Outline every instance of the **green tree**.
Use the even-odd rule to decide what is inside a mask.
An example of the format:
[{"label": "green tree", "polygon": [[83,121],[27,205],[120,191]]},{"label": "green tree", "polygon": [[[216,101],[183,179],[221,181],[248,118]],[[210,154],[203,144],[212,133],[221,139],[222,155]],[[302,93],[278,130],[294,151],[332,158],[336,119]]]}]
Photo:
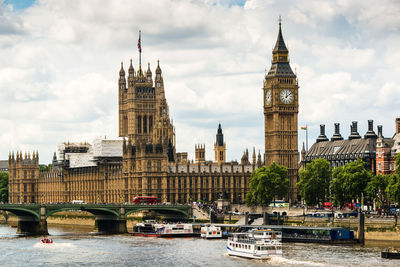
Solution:
[{"label": "green tree", "polygon": [[331,189],[332,195],[335,203],[341,206],[346,202],[351,202],[355,199],[361,199],[362,196],[372,176],[370,172],[365,169],[365,162],[359,159],[357,161],[349,163],[342,167],[335,168],[332,174]]},{"label": "green tree", "polygon": [[50,170],[52,166],[52,164],[48,164],[47,166],[45,165],[39,165],[39,171],[41,172],[45,172]]},{"label": "green tree", "polygon": [[382,208],[383,204],[387,203],[387,195],[386,188],[387,188],[390,177],[389,175],[372,175],[372,177],[365,190],[367,194],[372,200],[376,200],[378,206]]},{"label": "green tree", "polygon": [[316,159],[306,166],[306,169],[300,171],[299,176],[300,176],[300,180],[297,184],[298,189],[301,196],[305,201],[309,205],[316,205],[325,200],[329,198],[329,188],[332,175],[332,170],[330,165],[328,161],[324,159]]},{"label": "green tree", "polygon": [[332,179],[330,183],[330,189],[332,196],[333,201],[336,205],[343,206],[345,201],[347,201],[347,197],[345,194],[345,190],[343,190],[344,178],[345,176],[343,167],[337,167],[333,169],[332,175]]},{"label": "green tree", "polygon": [[400,179],[399,175],[395,175],[391,174],[392,175],[388,175],[388,187],[387,185],[386,192],[388,197],[390,201],[397,202],[399,203],[400,201]]},{"label": "green tree", "polygon": [[399,177],[400,175],[400,153],[398,154],[394,157],[395,161],[396,168],[395,172]]},{"label": "green tree", "polygon": [[249,184],[250,190],[247,194],[245,201],[247,206],[256,205],[268,205],[275,200],[275,197],[281,198],[287,195],[289,187],[289,180],[287,177],[287,169],[283,166],[273,163],[268,167],[264,166],[258,169],[251,175]]},{"label": "green tree", "polygon": [[8,189],[9,177],[7,172],[0,172],[0,201],[3,202],[8,202]]}]

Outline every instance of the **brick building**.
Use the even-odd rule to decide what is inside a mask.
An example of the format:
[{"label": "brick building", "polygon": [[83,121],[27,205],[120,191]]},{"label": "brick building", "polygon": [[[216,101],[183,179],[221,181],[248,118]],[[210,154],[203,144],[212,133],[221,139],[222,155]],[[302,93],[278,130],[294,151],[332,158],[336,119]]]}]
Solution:
[{"label": "brick building", "polygon": [[394,156],[400,152],[400,118],[396,118],[395,123],[395,129],[396,131],[392,138],[384,138],[381,130],[378,136],[376,148],[376,174],[390,174],[394,173],[395,169],[395,163]]}]

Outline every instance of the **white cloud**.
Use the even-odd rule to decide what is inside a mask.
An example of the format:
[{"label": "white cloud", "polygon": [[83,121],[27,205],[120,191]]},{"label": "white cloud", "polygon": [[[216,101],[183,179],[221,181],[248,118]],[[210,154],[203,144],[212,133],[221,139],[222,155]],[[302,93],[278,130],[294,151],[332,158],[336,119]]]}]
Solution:
[{"label": "white cloud", "polygon": [[[318,124],[327,124],[327,133],[331,132],[333,121],[348,125],[353,120],[359,120],[361,132],[367,119],[373,118],[378,123],[384,124],[387,132],[393,131],[394,116],[399,116],[399,102],[390,94],[397,93],[400,76],[398,65],[398,31],[400,23],[397,14],[400,5],[394,1],[377,2],[359,1],[309,1],[305,2],[248,0],[242,8],[236,1],[90,1],[59,1],[41,0],[30,8],[17,12],[9,6],[0,6],[0,98],[0,158],[6,158],[8,151],[19,149],[38,149],[43,163],[49,162],[58,143],[62,141],[90,141],[98,135],[117,136],[117,80],[121,60],[127,65],[131,57],[137,70],[138,61],[137,44],[137,30],[142,29],[143,63],[150,62],[153,72],[158,58],[163,72],[170,111],[176,125],[178,150],[193,153],[194,143],[207,143],[207,158],[213,159],[213,145],[218,122],[222,123],[229,159],[240,159],[244,148],[264,149],[264,130],[262,107],[262,84],[264,68],[270,69],[271,52],[276,40],[278,15],[282,15],[284,37],[289,47],[292,68],[297,70],[300,83],[300,105],[299,124],[310,124],[310,139],[318,135]],[[300,131],[299,145],[304,138]]]}]

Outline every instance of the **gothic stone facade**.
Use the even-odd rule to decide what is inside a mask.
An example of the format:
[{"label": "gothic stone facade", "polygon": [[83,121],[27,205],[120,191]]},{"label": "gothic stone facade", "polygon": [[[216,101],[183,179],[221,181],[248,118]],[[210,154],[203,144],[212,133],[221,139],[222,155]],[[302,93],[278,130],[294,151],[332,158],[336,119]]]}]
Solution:
[{"label": "gothic stone facade", "polygon": [[10,176],[10,203],[24,202],[28,203],[41,202],[70,202],[74,200],[82,200],[89,203],[104,202],[116,203],[129,202],[136,196],[157,196],[162,202],[179,203],[186,203],[199,200],[210,201],[223,197],[234,203],[243,203],[245,196],[248,191],[249,179],[254,170],[264,164],[268,165],[273,162],[286,166],[289,170],[290,186],[290,196],[293,201],[296,197],[295,185],[297,181],[298,158],[297,139],[298,89],[296,76],[290,68],[288,55],[279,24],[279,34],[273,53],[272,66],[264,81],[265,147],[265,160],[261,159],[260,152],[257,159],[254,149],[252,164],[247,149],[240,162],[226,162],[226,145],[223,139],[222,129],[219,125],[214,146],[215,162],[205,161],[205,145],[195,145],[196,162],[190,162],[187,158],[187,152],[176,153],[175,129],[170,118],[164,88],[164,79],[158,62],[154,78],[149,64],[147,71],[143,71],[140,63],[136,72],[131,61],[126,78],[122,62],[118,82],[119,130],[120,141],[119,149],[108,153],[102,146],[107,147],[107,144],[99,145],[63,143],[58,158],[54,157],[52,169],[42,172],[38,172],[38,154],[34,159],[22,158],[20,152],[15,159],[12,153],[9,160]]},{"label": "gothic stone facade", "polygon": [[[174,128],[169,117],[160,65],[157,66],[154,87],[150,67],[144,76],[139,65],[138,73],[134,73],[132,64],[129,69],[128,83],[125,82],[125,71],[121,68],[118,86],[119,90],[120,132],[121,140],[102,140],[93,144],[83,143],[64,143],[59,146],[58,160],[55,154],[51,170],[39,172],[38,155],[22,157],[21,152],[9,155],[10,181],[10,203],[67,202],[74,200],[82,200],[88,203],[116,203],[131,202],[135,196],[157,196],[162,202],[179,203],[187,203],[193,201],[214,201],[221,197],[227,198],[233,203],[242,203],[248,190],[249,178],[253,170],[261,166],[261,158],[250,163],[247,156],[243,158],[241,163],[225,161],[226,156],[221,125],[219,125],[214,146],[216,159],[212,162],[205,160],[205,145],[195,145],[196,163],[188,161],[186,152],[180,153],[175,152]],[[108,152],[106,142],[114,142],[113,147],[119,147],[120,150]]]}]

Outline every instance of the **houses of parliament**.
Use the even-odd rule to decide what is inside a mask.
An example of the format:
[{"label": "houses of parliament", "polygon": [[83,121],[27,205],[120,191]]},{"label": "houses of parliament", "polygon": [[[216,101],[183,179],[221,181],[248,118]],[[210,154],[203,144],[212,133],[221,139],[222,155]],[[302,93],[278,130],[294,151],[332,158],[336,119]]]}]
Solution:
[{"label": "houses of parliament", "polygon": [[298,88],[297,79],[289,64],[289,52],[285,44],[279,22],[279,33],[272,55],[272,65],[263,82],[263,100],[265,124],[265,152],[263,156],[253,150],[251,156],[246,148],[240,162],[226,160],[226,145],[221,124],[218,125],[214,147],[215,161],[207,161],[205,157],[205,144],[195,144],[195,160],[189,160],[187,152],[177,152],[175,130],[169,111],[162,72],[158,61],[154,76],[149,64],[146,71],[141,65],[135,71],[132,60],[126,74],[122,62],[118,80],[119,140],[99,138],[92,143],[63,143],[58,146],[58,153],[54,153],[51,168],[45,171],[39,171],[39,157],[38,152],[29,153],[13,152],[9,154],[9,203],[71,202],[76,199],[89,203],[118,203],[131,202],[135,196],[157,196],[160,202],[179,203],[188,203],[192,201],[202,201],[211,202],[223,197],[233,203],[243,203],[249,188],[249,180],[252,172],[263,165],[268,165],[274,162],[288,167],[290,183],[289,199],[293,201],[297,198],[296,188],[298,164],[298,127],[297,123],[298,105]]}]

